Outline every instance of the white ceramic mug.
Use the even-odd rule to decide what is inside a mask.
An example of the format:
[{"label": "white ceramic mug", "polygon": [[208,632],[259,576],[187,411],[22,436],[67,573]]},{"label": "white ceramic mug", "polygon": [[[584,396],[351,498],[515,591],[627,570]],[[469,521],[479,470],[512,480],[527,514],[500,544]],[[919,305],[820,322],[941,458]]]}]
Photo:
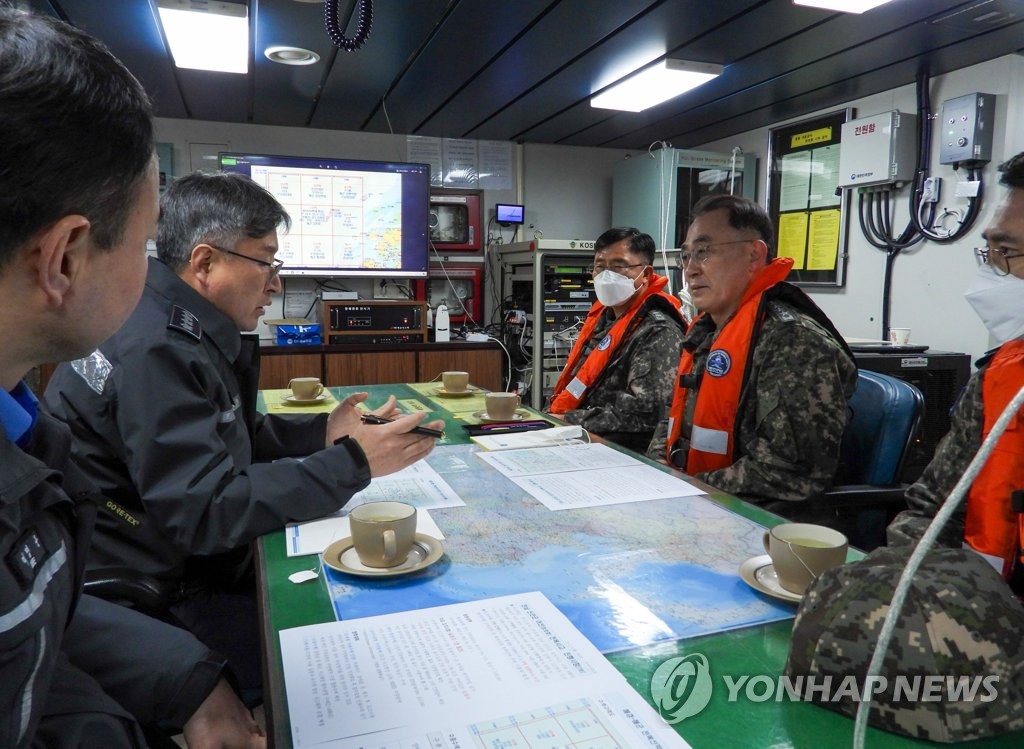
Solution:
[{"label": "white ceramic mug", "polygon": [[802,523],[784,523],[764,533],[764,548],[772,558],[772,563],[781,586],[792,593],[803,594],[813,579],[826,570],[840,565],[845,562],[848,548],[848,540],[843,534],[825,526]]},{"label": "white ceramic mug", "polygon": [[514,393],[502,392],[491,392],[485,394],[486,413],[489,418],[502,419],[509,419],[513,417],[521,402],[520,396]]},{"label": "white ceramic mug", "polygon": [[416,508],[406,503],[385,501],[367,503],[354,508],[348,515],[353,545],[362,564],[371,567],[382,568],[398,566],[406,560],[414,543],[417,523]]},{"label": "white ceramic mug", "polygon": [[469,373],[462,371],[446,371],[441,373],[443,387],[445,391],[453,393],[465,391],[468,387],[469,381]]},{"label": "white ceramic mug", "polygon": [[293,397],[300,400],[310,400],[316,398],[322,394],[324,389],[323,385],[318,377],[299,377],[291,379],[289,386],[292,391]]}]

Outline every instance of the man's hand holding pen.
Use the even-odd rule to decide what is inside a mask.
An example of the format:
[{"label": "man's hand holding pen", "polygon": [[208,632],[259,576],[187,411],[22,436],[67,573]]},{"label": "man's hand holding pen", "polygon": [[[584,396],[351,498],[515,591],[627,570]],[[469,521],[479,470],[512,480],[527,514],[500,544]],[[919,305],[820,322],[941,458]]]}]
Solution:
[{"label": "man's hand holding pen", "polygon": [[384,405],[369,412],[361,412],[356,406],[367,399],[368,394],[364,392],[348,395],[328,417],[327,438],[329,444],[345,436],[349,436],[357,442],[365,455],[373,477],[394,473],[423,458],[432,450],[437,437],[443,435],[444,420],[435,420],[425,423],[426,413],[399,415],[394,395],[390,396]]}]

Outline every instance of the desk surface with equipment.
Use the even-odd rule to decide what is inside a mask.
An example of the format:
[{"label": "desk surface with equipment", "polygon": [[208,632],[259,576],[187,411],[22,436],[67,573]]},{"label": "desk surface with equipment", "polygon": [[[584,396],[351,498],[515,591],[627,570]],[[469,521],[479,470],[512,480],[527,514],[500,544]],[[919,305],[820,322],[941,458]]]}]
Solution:
[{"label": "desk surface with equipment", "polygon": [[[428,510],[444,535],[444,557],[428,568],[400,578],[351,577],[322,566],[317,580],[296,585],[288,575],[317,566],[313,556],[287,556],[287,532],[271,533],[257,541],[257,563],[264,644],[268,727],[273,747],[290,747],[292,743],[278,632],[288,628],[538,590],[545,594],[608,658],[643,698],[651,703],[651,678],[658,665],[670,658],[700,652],[710,664],[716,687],[707,709],[674,727],[693,746],[838,747],[851,745],[853,721],[814,705],[784,700],[757,701],[742,694],[732,703],[721,679],[781,675],[786,658],[795,605],[752,590],[737,574],[741,563],[760,553],[762,529],[781,522],[775,515],[702,485],[709,494],[552,511],[479,457],[461,425],[476,422],[483,407],[483,392],[461,397],[440,397],[435,383],[367,387],[371,409],[393,392],[404,411],[431,411],[431,418],[444,418],[446,435],[426,460],[466,504]],[[324,401],[306,407],[285,402],[286,391],[263,391],[260,406],[269,413],[328,411],[351,388],[333,389]],[[914,746],[919,743],[869,728],[868,747]],[[602,467],[610,483],[628,479],[628,468]],[[1017,745],[1017,738],[977,742],[980,747]]]}]

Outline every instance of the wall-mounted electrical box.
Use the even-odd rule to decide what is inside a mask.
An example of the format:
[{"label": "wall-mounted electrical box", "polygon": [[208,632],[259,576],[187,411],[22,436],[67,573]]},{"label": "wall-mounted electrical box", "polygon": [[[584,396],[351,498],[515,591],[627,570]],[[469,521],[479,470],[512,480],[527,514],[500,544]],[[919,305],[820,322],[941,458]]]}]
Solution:
[{"label": "wall-mounted electrical box", "polygon": [[850,188],[911,182],[916,164],[916,116],[894,110],[877,115],[849,121],[842,124],[838,187]]},{"label": "wall-mounted electrical box", "polygon": [[961,164],[976,166],[989,162],[991,157],[995,111],[995,94],[974,93],[947,100],[942,104],[939,163],[944,164]]}]

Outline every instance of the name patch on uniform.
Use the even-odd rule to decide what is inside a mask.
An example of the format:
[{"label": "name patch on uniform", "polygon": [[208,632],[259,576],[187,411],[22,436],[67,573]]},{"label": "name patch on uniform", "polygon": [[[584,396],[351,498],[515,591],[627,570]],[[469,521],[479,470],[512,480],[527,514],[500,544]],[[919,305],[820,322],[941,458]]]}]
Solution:
[{"label": "name patch on uniform", "polygon": [[8,553],[6,559],[9,569],[23,587],[29,587],[36,576],[38,569],[47,556],[47,550],[36,528],[30,528],[17,540],[13,547]]},{"label": "name patch on uniform", "polygon": [[193,313],[178,305],[174,305],[172,309],[170,318],[167,327],[178,330],[192,337],[197,340],[201,340],[202,334],[201,326],[198,319]]},{"label": "name patch on uniform", "polygon": [[607,334],[598,344],[596,348],[600,351],[608,349],[612,342],[611,334]]},{"label": "name patch on uniform", "polygon": [[710,352],[707,358],[705,366],[705,370],[710,376],[717,377],[721,377],[727,374],[731,368],[731,358],[725,350],[719,349],[715,349]]}]

